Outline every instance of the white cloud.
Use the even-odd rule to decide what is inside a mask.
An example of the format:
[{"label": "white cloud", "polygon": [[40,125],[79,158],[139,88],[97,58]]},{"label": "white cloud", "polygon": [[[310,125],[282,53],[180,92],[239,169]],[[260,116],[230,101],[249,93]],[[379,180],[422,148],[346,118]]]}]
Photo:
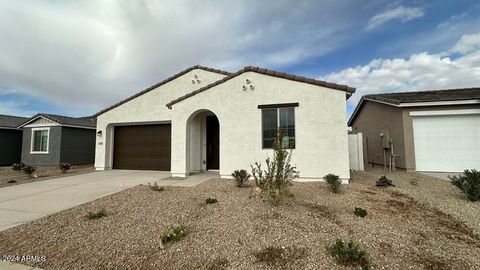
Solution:
[{"label": "white cloud", "polygon": [[[414,91],[438,89],[458,88],[469,87],[480,87],[480,46],[470,46],[480,37],[480,33],[473,35],[464,35],[451,50],[444,52],[433,54],[426,52],[414,54],[405,59],[401,58],[389,59],[375,59],[366,65],[349,68],[326,75],[322,79],[338,83],[343,83],[357,88],[357,91],[349,101],[350,104],[355,105],[360,99],[362,95],[369,94],[403,91]],[[461,54],[453,58],[451,51]]]},{"label": "white cloud", "polygon": [[466,35],[463,35],[461,38],[457,43],[451,50],[451,52],[455,52],[465,54],[465,53],[469,53],[480,49],[480,33],[476,34]]},{"label": "white cloud", "polygon": [[4,96],[9,95],[16,93],[16,91],[15,90],[7,89],[0,88],[0,96]]},{"label": "white cloud", "polygon": [[26,109],[25,108],[29,106],[28,105],[27,103],[22,101],[18,102],[12,101],[11,100],[5,101],[1,101],[0,99],[0,114],[10,115],[19,116],[30,117],[37,113],[37,112]]},{"label": "white cloud", "polygon": [[386,10],[374,16],[369,20],[365,30],[371,30],[376,28],[389,21],[397,19],[402,22],[406,22],[423,16],[424,14],[423,9],[416,7],[410,7],[398,6],[398,7]]},{"label": "white cloud", "polygon": [[267,1],[248,0],[244,1],[197,1],[193,0],[135,1],[120,0],[64,1],[27,1],[0,1],[0,52],[0,86],[16,90],[20,93],[47,99],[56,105],[80,108],[94,112],[190,66],[200,64],[233,71],[245,65],[258,65],[273,68],[299,63],[304,60],[320,56],[343,45],[352,35],[350,29],[363,20],[362,14],[347,14],[341,11],[347,9],[358,9],[364,5],[345,0],[327,0],[320,5],[306,1],[294,2],[285,0]]}]

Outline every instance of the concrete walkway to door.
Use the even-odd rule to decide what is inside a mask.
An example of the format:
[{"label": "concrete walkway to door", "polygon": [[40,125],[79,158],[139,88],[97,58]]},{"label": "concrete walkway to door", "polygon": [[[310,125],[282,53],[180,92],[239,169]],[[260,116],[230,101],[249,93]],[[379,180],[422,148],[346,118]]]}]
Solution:
[{"label": "concrete walkway to door", "polygon": [[180,180],[161,180],[170,177],[170,172],[150,171],[116,170],[109,170],[64,177],[7,187],[0,188],[0,231],[4,230],[41,217],[63,210],[112,194],[137,185],[157,182],[161,186],[179,186],[190,187],[214,178],[218,178],[218,174],[208,172],[194,175]]}]

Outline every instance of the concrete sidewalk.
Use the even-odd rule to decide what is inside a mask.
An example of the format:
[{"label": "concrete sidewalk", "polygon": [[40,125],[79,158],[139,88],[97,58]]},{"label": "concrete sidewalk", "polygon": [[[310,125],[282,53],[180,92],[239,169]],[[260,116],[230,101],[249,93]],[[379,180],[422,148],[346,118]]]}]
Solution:
[{"label": "concrete sidewalk", "polygon": [[0,261],[0,270],[43,270],[43,269],[26,265],[18,263]]},{"label": "concrete sidewalk", "polygon": [[218,178],[218,174],[206,173],[199,174],[180,180],[161,180],[170,176],[170,172],[150,171],[116,170],[109,170],[64,177],[24,184],[8,187],[0,188],[0,231],[13,227],[26,222],[63,210],[94,200],[101,197],[115,193],[136,185],[156,182],[162,186],[178,186],[191,187],[214,178]]}]

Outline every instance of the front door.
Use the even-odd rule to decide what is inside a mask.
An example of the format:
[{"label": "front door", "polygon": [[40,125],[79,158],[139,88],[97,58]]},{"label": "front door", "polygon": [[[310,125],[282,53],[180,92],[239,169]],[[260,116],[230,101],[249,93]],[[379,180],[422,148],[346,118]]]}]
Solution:
[{"label": "front door", "polygon": [[206,139],[207,155],[206,166],[207,170],[219,170],[219,124],[218,120],[216,116],[206,116]]}]

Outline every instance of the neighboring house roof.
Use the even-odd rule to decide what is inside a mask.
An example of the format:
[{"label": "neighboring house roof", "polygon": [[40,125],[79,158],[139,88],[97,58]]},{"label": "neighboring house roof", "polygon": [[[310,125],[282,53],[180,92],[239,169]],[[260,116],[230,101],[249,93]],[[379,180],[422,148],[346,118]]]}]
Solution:
[{"label": "neighboring house roof", "polygon": [[[348,122],[348,127],[352,124],[359,112],[363,106],[365,100],[381,103],[388,105],[400,107],[423,106],[440,105],[444,102],[457,102],[453,104],[462,104],[462,102],[473,101],[473,103],[480,103],[480,87],[473,88],[450,89],[442,90],[419,91],[415,92],[404,92],[363,95]],[[464,104],[470,104],[469,102]],[[448,104],[442,104],[447,106]]]},{"label": "neighboring house roof", "polygon": [[308,78],[291,74],[257,67],[247,66],[237,72],[217,81],[199,89],[185,95],[169,102],[166,106],[170,108],[176,103],[180,102],[190,97],[207,90],[213,87],[223,83],[238,76],[243,73],[248,72],[253,72],[279,78],[320,86],[332,89],[344,91],[347,93],[347,98],[355,92],[355,88],[344,85],[318,80],[312,78]]},{"label": "neighboring house roof", "polygon": [[397,105],[401,103],[423,102],[446,101],[464,100],[475,99],[480,99],[480,88],[465,88],[461,89],[435,90],[428,91],[410,92],[389,93],[368,95],[362,96],[366,99],[374,100],[392,104]]},{"label": "neighboring house roof", "polygon": [[14,116],[6,115],[0,115],[0,128],[4,128],[15,129],[24,122],[28,120],[30,118]]},{"label": "neighboring house roof", "polygon": [[96,118],[92,116],[88,117],[80,117],[78,118],[58,115],[41,113],[38,113],[30,118],[30,119],[19,126],[19,128],[20,128],[34,121],[39,118],[45,118],[49,120],[57,123],[63,126],[82,127],[92,128],[96,128]]},{"label": "neighboring house roof", "polygon": [[218,73],[224,75],[232,75],[229,72],[221,70],[198,65],[195,65],[184,70],[158,83],[147,88],[142,91],[127,98],[117,103],[98,112],[94,115],[96,117],[123,104],[142,95],[151,91],[159,87],[160,86],[165,84],[191,71],[196,69],[200,69],[211,72]]}]

